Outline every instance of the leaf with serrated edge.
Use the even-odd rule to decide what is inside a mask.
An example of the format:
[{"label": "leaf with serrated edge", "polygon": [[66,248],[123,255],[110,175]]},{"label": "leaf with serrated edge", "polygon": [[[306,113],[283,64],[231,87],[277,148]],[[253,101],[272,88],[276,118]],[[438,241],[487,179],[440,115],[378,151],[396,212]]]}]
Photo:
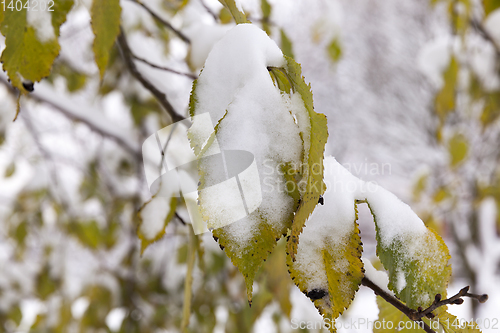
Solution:
[{"label": "leaf with serrated edge", "polygon": [[301,67],[292,58],[286,57],[287,61],[286,71],[296,92],[300,94],[308,111],[310,120],[310,145],[308,150],[306,150],[307,168],[304,173],[307,178],[306,188],[293,221],[291,233],[287,246],[288,252],[294,260],[300,235],[307,219],[317,205],[320,195],[324,193],[325,189],[325,185],[323,181],[323,158],[324,150],[328,136],[327,121],[325,115],[316,113],[313,107],[313,99],[310,87],[305,82],[301,74]]},{"label": "leaf with serrated edge", "polygon": [[[330,325],[331,332],[335,332],[334,320],[348,308],[358,290],[364,275],[363,264],[361,260],[362,246],[357,223],[353,222],[353,229],[345,238],[343,243],[332,244],[326,241],[327,246],[323,247],[317,246],[319,239],[327,239],[328,235],[316,234],[317,242],[308,242],[304,239],[298,246],[297,261],[292,261],[290,256],[287,256],[287,262],[292,279],[299,289],[311,299],[316,307]],[[315,257],[300,256],[301,247],[315,247]],[[316,264],[322,261],[323,270],[313,273],[303,268]],[[304,228],[305,234],[309,228]],[[321,281],[320,285],[315,286]],[[307,223],[311,223],[311,219]]]},{"label": "leaf with serrated edge", "polygon": [[374,191],[369,191],[365,194],[376,224],[377,254],[389,276],[389,287],[409,308],[416,309],[420,306],[424,308],[432,304],[436,294],[441,294],[443,298],[446,297],[446,288],[451,275],[451,267],[448,263],[450,256],[446,245],[439,235],[430,229],[428,229],[408,205],[404,204],[391,193],[378,186]]},{"label": "leaf with serrated edge", "polygon": [[236,4],[235,0],[219,0],[219,2],[225,6],[230,12],[234,19],[237,24],[245,23],[249,23],[249,22],[246,17],[245,13],[239,10],[237,5]]},{"label": "leaf with serrated edge", "polygon": [[[199,161],[200,187],[199,200],[201,213],[209,228],[215,228],[212,233],[233,263],[245,277],[248,297],[251,301],[253,280],[258,269],[269,255],[278,241],[290,228],[298,200],[297,192],[285,185],[287,179],[281,171],[290,171],[292,179],[300,179],[302,175],[295,170],[303,164],[305,140],[300,127],[294,118],[294,113],[307,113],[303,98],[298,94],[283,94],[274,84],[268,70],[269,66],[280,68],[281,78],[290,82],[284,68],[286,61],[276,44],[261,30],[249,24],[240,24],[231,30],[214,46],[192,93],[190,108],[190,113],[194,120],[188,135]],[[204,156],[209,153],[215,133],[220,150],[245,150],[253,154],[259,174],[271,180],[279,189],[266,192],[264,188],[264,179],[260,179],[262,198],[262,203],[245,217],[241,217],[241,210],[237,212],[239,220],[234,222],[225,215],[217,218],[220,199],[239,205],[239,201],[233,201],[233,195],[229,197],[208,185],[219,184],[219,180],[215,175],[221,172],[220,168],[215,170]],[[213,123],[217,122],[216,128],[209,131],[196,116],[209,112]],[[234,40],[245,40],[246,44],[235,47]],[[264,173],[269,164],[273,171],[269,176]],[[265,139],[265,144],[255,145],[254,141]],[[255,185],[246,183],[247,189],[256,190]],[[232,209],[224,207],[230,214]],[[235,57],[241,64],[235,64]],[[217,153],[214,148],[210,153]]]},{"label": "leaf with serrated edge", "polygon": [[119,0],[101,0],[97,1],[93,1],[91,11],[92,20],[91,21],[92,29],[95,36],[93,47],[95,61],[99,69],[101,79],[103,78],[109,59],[110,51],[120,31],[120,21],[121,9]]},{"label": "leaf with serrated edge", "polygon": [[19,11],[8,11],[4,14],[4,18],[0,27],[2,34],[6,37],[4,50],[1,57],[3,64],[3,69],[8,75],[12,85],[17,88],[23,93],[27,92],[21,83],[26,80],[37,82],[49,75],[53,62],[59,53],[60,47],[56,37],[41,41],[37,34],[37,30],[28,24],[26,9]]}]

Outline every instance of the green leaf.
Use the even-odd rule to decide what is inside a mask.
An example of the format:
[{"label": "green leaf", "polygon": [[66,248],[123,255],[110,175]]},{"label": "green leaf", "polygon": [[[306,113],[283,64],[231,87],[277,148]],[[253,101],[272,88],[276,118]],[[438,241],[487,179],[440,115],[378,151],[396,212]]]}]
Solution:
[{"label": "green leaf", "polygon": [[281,41],[281,49],[284,55],[291,58],[294,58],[293,47],[291,40],[288,37],[283,29],[280,29]]},{"label": "green leaf", "polygon": [[219,2],[225,6],[229,11],[237,24],[245,23],[249,23],[251,22],[247,20],[245,13],[240,11],[239,10],[235,2],[235,0],[219,0]]},{"label": "green leaf", "polygon": [[435,101],[435,110],[442,124],[445,120],[447,115],[454,110],[455,106],[455,89],[457,81],[458,71],[458,64],[454,56],[453,58],[452,56],[449,66],[443,75],[444,85],[440,91],[436,96]]},{"label": "green leaf", "polygon": [[461,134],[457,133],[448,141],[448,150],[450,154],[452,167],[456,167],[458,165],[464,160],[467,155],[468,149],[468,144],[466,138]]},{"label": "green leaf", "polygon": [[[344,242],[335,244],[327,241],[323,243],[319,241],[320,238],[326,238],[330,235],[322,235],[318,234],[318,243],[300,243],[298,247],[302,249],[305,246],[314,246],[314,252],[318,256],[303,258],[308,262],[301,262],[301,260],[292,261],[291,257],[287,255],[287,262],[290,274],[294,282],[304,294],[308,296],[325,319],[325,322],[333,324],[336,318],[348,308],[354,298],[364,276],[363,264],[361,260],[362,246],[358,224],[354,220],[352,231],[344,238]],[[318,271],[314,275],[304,269],[312,262],[317,262],[323,261],[324,271]],[[328,291],[314,285],[320,278],[326,282],[328,286]],[[335,333],[335,325],[330,325],[330,331]],[[323,247],[318,246],[318,244],[327,244],[327,246]],[[352,208],[356,210],[354,202]],[[339,229],[339,233],[343,232]]]},{"label": "green leaf", "polygon": [[95,37],[93,45],[93,49],[95,60],[100,72],[101,81],[108,64],[110,51],[120,31],[120,19],[121,9],[119,0],[100,0],[92,2],[91,15],[92,19],[91,24]]},{"label": "green leaf", "polygon": [[5,178],[9,178],[14,174],[16,170],[15,163],[11,162],[7,167],[5,171],[4,176]]},{"label": "green leaf", "polygon": [[10,310],[7,316],[10,320],[11,319],[18,327],[20,323],[22,318],[22,313],[19,305],[14,305]]},{"label": "green leaf", "polygon": [[0,59],[3,63],[3,70],[7,73],[12,85],[24,93],[28,92],[23,86],[23,82],[28,81],[37,82],[49,75],[53,62],[59,53],[60,47],[56,38],[51,38],[47,40],[41,41],[37,35],[37,31],[27,23],[27,16],[25,8],[20,11],[6,11],[1,25],[0,30],[5,37],[5,48]]},{"label": "green leaf", "polygon": [[306,167],[303,171],[303,176],[307,179],[305,191],[302,194],[300,204],[295,214],[290,237],[287,246],[287,250],[293,260],[298,247],[299,237],[307,219],[317,205],[319,198],[324,192],[326,187],[323,181],[323,163],[324,151],[328,135],[327,121],[325,115],[316,113],[313,106],[313,99],[310,86],[306,84],[302,75],[300,65],[291,58],[285,56],[287,61],[286,72],[294,90],[300,94],[307,110],[310,121],[310,133],[303,133],[303,139],[309,143],[306,146],[305,162]]},{"label": "green leaf", "polygon": [[339,39],[336,36],[329,44],[327,47],[327,51],[330,58],[333,62],[336,62],[341,58],[342,54],[342,50]]},{"label": "green leaf", "polygon": [[55,33],[58,37],[60,34],[60,27],[66,20],[67,15],[72,8],[74,4],[74,0],[54,0],[54,3],[52,15],[52,24],[54,28],[55,32]]},{"label": "green leaf", "polygon": [[447,284],[451,275],[451,267],[448,262],[450,257],[447,247],[441,237],[431,229],[427,229],[427,232],[421,235],[417,233],[414,234],[402,235],[393,239],[389,245],[384,245],[381,239],[378,217],[374,214],[377,232],[377,254],[388,273],[389,277],[389,287],[401,301],[414,310],[420,307],[425,308],[431,305],[436,294],[441,294],[445,299]]},{"label": "green leaf", "polygon": [[69,232],[77,237],[80,242],[85,246],[87,246],[92,249],[96,249],[101,243],[101,231],[96,221],[95,220],[87,222],[72,222],[69,226]]},{"label": "green leaf", "polygon": [[51,277],[50,272],[50,268],[48,264],[46,264],[41,271],[38,276],[36,284],[36,289],[39,297],[44,300],[48,298],[49,295],[55,292],[58,288],[59,280]]},{"label": "green leaf", "polygon": [[[137,231],[137,235],[141,241],[141,256],[149,245],[159,240],[164,236],[166,227],[175,215],[177,204],[177,198],[175,197],[168,198],[153,196],[153,198],[144,204],[140,209],[138,214],[139,218],[139,223]],[[158,215],[162,217],[164,222],[160,225],[153,225],[155,226],[148,225],[147,228],[154,228],[153,235],[151,231],[145,232],[145,224],[149,224],[156,223],[152,220],[157,218],[151,215]],[[152,210],[145,215],[145,210]]]},{"label": "green leaf", "polygon": [[483,4],[484,8],[485,16],[486,17],[492,12],[497,9],[500,8],[500,0],[483,0]]}]

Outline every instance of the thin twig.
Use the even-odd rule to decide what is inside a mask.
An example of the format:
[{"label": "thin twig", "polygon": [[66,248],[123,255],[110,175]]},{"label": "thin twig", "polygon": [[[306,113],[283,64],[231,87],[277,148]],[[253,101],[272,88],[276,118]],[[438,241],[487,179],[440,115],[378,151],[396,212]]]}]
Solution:
[{"label": "thin twig", "polygon": [[367,287],[373,290],[375,294],[380,296],[386,301],[395,307],[404,314],[410,319],[418,323],[425,332],[430,333],[435,333],[426,323],[419,319],[415,320],[415,316],[418,312],[408,307],[392,295],[391,295],[367,278],[365,276],[362,280],[362,284]]},{"label": "thin twig", "polygon": [[463,297],[468,297],[473,298],[477,300],[481,303],[487,302],[488,296],[487,294],[480,295],[468,293],[469,287],[468,285],[460,290],[457,294],[447,299],[441,300],[441,295],[439,294],[436,295],[433,304],[426,309],[418,312],[418,316],[421,318],[425,316],[430,318],[434,318],[431,312],[440,307],[445,305],[454,304],[458,305],[463,303]]},{"label": "thin twig", "polygon": [[186,225],[187,224],[181,216],[176,212],[175,213],[175,217],[184,225]]},{"label": "thin twig", "polygon": [[140,73],[135,64],[133,58],[133,54],[128,44],[124,33],[122,29],[117,39],[117,42],[126,65],[130,72],[132,76],[138,80],[147,90],[149,90],[171,117],[173,122],[181,121],[185,118],[176,112],[173,107],[167,99],[166,94],[162,92],[157,88],[148,80]]},{"label": "thin twig", "polygon": [[[141,152],[136,148],[138,147],[133,146],[123,138],[119,137],[108,131],[106,131],[101,127],[97,126],[86,118],[78,115],[71,111],[64,108],[62,104],[57,104],[52,101],[45,98],[42,94],[31,93],[25,96],[25,98],[29,98],[38,102],[43,103],[52,107],[52,109],[56,110],[63,114],[68,118],[72,120],[80,122],[85,124],[93,131],[98,133],[103,136],[111,139],[117,143],[130,153],[135,156],[140,156]],[[18,90],[14,88],[0,75],[0,83],[4,84],[12,95],[17,98],[18,94]]]},{"label": "thin twig", "polygon": [[134,59],[144,63],[150,66],[151,67],[170,72],[176,74],[186,76],[194,80],[197,79],[197,76],[193,74],[189,73],[180,72],[176,70],[166,67],[161,66],[154,64],[143,58],[136,56],[138,55],[132,54],[132,56]]},{"label": "thin twig", "polygon": [[139,5],[149,12],[152,17],[159,22],[164,25],[169,29],[171,30],[177,35],[185,42],[189,44],[191,43],[190,39],[180,31],[172,26],[169,22],[159,16],[152,10],[147,6],[140,1],[138,0],[129,0]]},{"label": "thin twig", "polygon": [[208,7],[204,1],[205,0],[198,0],[200,1],[202,5],[209,14],[213,17],[216,22],[219,20],[219,19],[216,13],[215,13]]},{"label": "thin twig", "polygon": [[361,280],[363,285],[373,290],[373,291],[404,314],[411,320],[418,323],[427,333],[435,333],[422,319],[424,316],[430,319],[434,318],[433,310],[446,305],[456,304],[458,305],[463,303],[463,297],[468,297],[476,299],[481,303],[487,302],[488,295],[484,294],[482,295],[472,294],[468,292],[469,288],[468,286],[463,288],[455,295],[447,299],[442,300],[440,294],[437,294],[433,303],[429,307],[424,310],[420,308],[416,310],[410,308],[404,304],[395,297],[385,291],[370,280],[365,277]]}]

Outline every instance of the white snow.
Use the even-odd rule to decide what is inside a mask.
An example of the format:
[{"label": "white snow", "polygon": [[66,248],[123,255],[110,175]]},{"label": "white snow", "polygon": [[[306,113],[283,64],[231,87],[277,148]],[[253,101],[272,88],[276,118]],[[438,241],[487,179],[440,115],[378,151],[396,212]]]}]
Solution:
[{"label": "white snow", "polygon": [[[262,30],[250,24],[240,24],[232,29],[212,48],[197,84],[196,97],[196,115],[210,113],[212,125],[220,122],[217,135],[218,144],[221,150],[244,150],[254,155],[260,181],[250,181],[242,176],[242,185],[245,189],[245,193],[253,193],[247,200],[255,206],[255,195],[262,192],[262,205],[245,219],[233,224],[229,227],[237,243],[243,244],[251,236],[253,228],[263,219],[273,228],[277,228],[289,214],[293,200],[285,193],[284,179],[279,168],[280,164],[289,162],[299,167],[302,157],[303,145],[299,133],[300,129],[292,115],[305,111],[302,100],[295,96],[291,98],[283,95],[274,85],[267,69],[268,66],[281,67],[285,65],[283,54],[276,44]],[[228,211],[224,212],[216,202],[224,202],[224,207],[239,205],[239,199],[236,183],[231,190],[226,187],[227,192],[213,188],[205,189],[210,195],[200,194],[201,205],[207,216],[229,216]],[[207,133],[203,130],[197,131],[198,128],[205,128],[195,118],[189,133],[192,135],[191,144],[200,146],[206,141]],[[222,171],[205,164],[203,168],[207,183],[211,183]],[[228,224],[235,221],[211,219],[207,222],[210,228]],[[240,219],[244,216],[240,214],[228,218]],[[265,173],[264,165],[274,171]]]},{"label": "white snow", "polygon": [[150,240],[154,239],[156,236],[164,230],[164,223],[167,216],[170,211],[170,197],[156,196],[151,199],[151,201],[145,204],[141,211],[142,222],[140,230],[145,237]]},{"label": "white snow", "polygon": [[486,18],[484,22],[484,27],[491,35],[496,42],[496,45],[499,46],[500,44],[500,8],[499,8],[490,13]]},{"label": "white snow", "polygon": [[191,39],[191,48],[189,56],[190,64],[193,67],[198,69],[203,66],[214,44],[223,37],[228,30],[234,26],[232,25],[218,25],[208,24],[200,22],[196,22],[188,28],[184,30],[185,34]]},{"label": "white snow", "polygon": [[443,86],[444,82],[442,76],[442,74],[449,64],[451,51],[451,39],[448,35],[440,37],[428,42],[421,49],[417,57],[417,63],[421,71],[424,73],[435,88],[439,88]]},{"label": "white snow", "polygon": [[389,279],[389,278],[386,272],[382,271],[380,271],[374,268],[370,260],[362,256],[362,260],[364,265],[365,273],[365,277],[366,277],[389,294],[393,295],[393,292],[388,289]]},{"label": "white snow", "polygon": [[[39,11],[31,10],[27,10],[27,21],[28,25],[34,28],[36,35],[40,42],[44,43],[56,38],[53,26],[52,25],[52,15],[50,11],[46,10],[37,10]],[[47,2],[41,1],[45,3]]]}]

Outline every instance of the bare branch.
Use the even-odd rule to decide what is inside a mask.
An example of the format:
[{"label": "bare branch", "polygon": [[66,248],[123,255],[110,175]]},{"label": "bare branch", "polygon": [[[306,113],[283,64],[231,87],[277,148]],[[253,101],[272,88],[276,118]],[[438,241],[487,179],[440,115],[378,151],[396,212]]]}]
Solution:
[{"label": "bare branch", "polygon": [[[63,96],[57,96],[57,98],[48,93],[47,89],[41,85],[37,86],[37,90],[25,96],[25,97],[48,105],[63,114],[70,119],[86,124],[89,128],[105,137],[110,138],[136,157],[141,155],[140,147],[134,142],[121,133],[119,129],[115,130],[109,126],[106,126],[102,121],[95,121],[90,115],[90,110],[79,110],[76,108],[71,110],[65,106],[72,104],[68,101],[65,102]],[[0,83],[5,85],[13,96],[17,97],[18,93],[1,75],[0,78]]]},{"label": "bare branch", "polygon": [[171,117],[173,122],[181,121],[185,118],[176,112],[173,107],[167,99],[166,94],[162,92],[158,89],[148,80],[140,73],[135,64],[133,58],[133,54],[128,44],[124,33],[122,29],[117,39],[117,42],[126,65],[130,72],[132,76],[138,80],[147,90],[149,90]]},{"label": "bare branch", "polygon": [[175,28],[167,21],[159,16],[147,6],[140,1],[138,0],[129,0],[139,5],[149,12],[152,17],[159,22],[164,25],[169,29],[171,30],[177,35],[185,42],[189,44],[191,43],[191,42],[187,36],[182,33],[182,32]]},{"label": "bare branch", "polygon": [[151,67],[170,72],[176,74],[186,76],[193,80],[197,79],[197,76],[191,73],[188,73],[180,72],[176,70],[169,68],[161,66],[154,64],[143,58],[141,58],[134,54],[132,54],[132,56],[134,59],[144,63],[150,66]]},{"label": "bare branch", "polygon": [[216,23],[219,19],[216,13],[213,12],[206,4],[204,0],[198,0],[200,1],[202,5],[209,14],[214,18],[214,19]]},{"label": "bare branch", "polygon": [[468,293],[469,288],[468,286],[463,288],[455,295],[447,299],[442,300],[440,294],[437,294],[433,303],[423,311],[422,308],[415,310],[408,307],[395,297],[385,291],[370,280],[365,277],[361,280],[363,285],[373,290],[373,291],[404,314],[411,320],[418,323],[425,332],[432,333],[436,333],[421,319],[425,317],[431,319],[435,317],[432,311],[442,306],[453,304],[459,305],[464,302],[462,297],[468,297],[476,299],[481,303],[487,302],[488,296],[487,294],[480,295]]}]

